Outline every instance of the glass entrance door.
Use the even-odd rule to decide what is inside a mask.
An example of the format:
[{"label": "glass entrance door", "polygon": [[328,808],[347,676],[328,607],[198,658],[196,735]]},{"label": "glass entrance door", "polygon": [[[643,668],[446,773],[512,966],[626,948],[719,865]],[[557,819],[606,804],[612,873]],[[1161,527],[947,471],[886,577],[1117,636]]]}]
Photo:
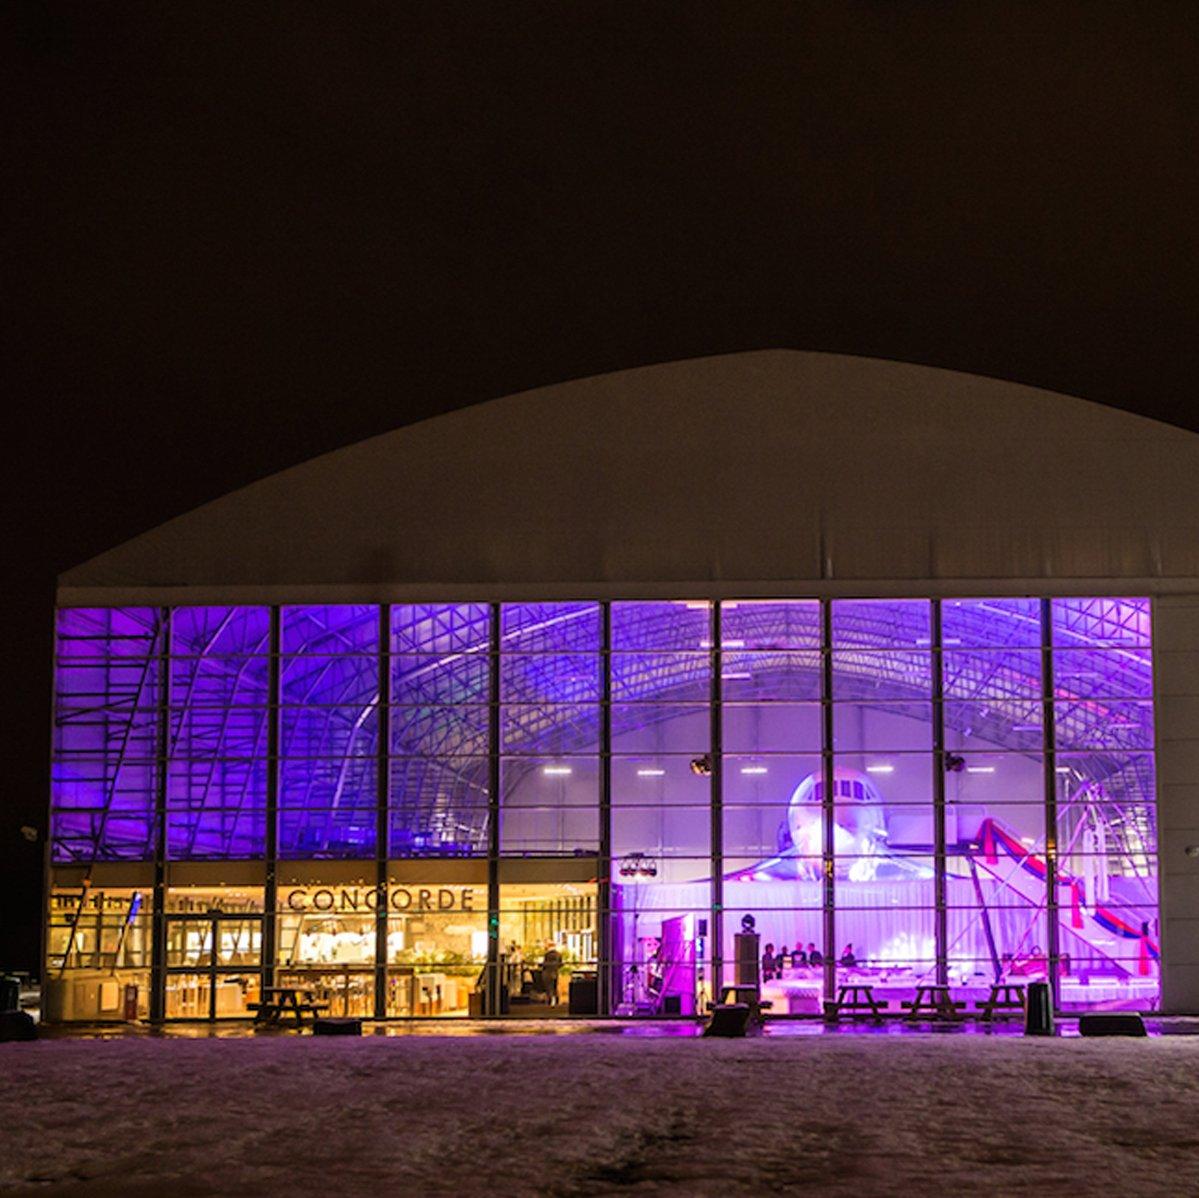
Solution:
[{"label": "glass entrance door", "polygon": [[173,1019],[197,1019],[244,1018],[251,1014],[249,1004],[257,1002],[260,990],[262,916],[230,915],[214,912],[204,916],[167,916],[167,942],[166,1017]]},{"label": "glass entrance door", "polygon": [[531,1016],[598,1015],[598,973],[597,888],[594,882],[582,883],[517,883],[501,885],[499,919],[500,963],[503,992],[502,1009],[505,1014]]}]

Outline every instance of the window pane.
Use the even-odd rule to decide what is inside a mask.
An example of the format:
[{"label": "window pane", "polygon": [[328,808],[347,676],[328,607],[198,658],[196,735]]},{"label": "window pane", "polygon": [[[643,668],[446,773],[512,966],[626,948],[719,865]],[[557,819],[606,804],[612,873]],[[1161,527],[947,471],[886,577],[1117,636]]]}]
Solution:
[{"label": "window pane", "polygon": [[454,856],[486,854],[488,845],[488,792],[490,764],[486,755],[425,758],[397,757],[390,762],[390,854],[397,857]]},{"label": "window pane", "polygon": [[711,648],[711,604],[701,601],[681,601],[677,602],[615,602],[611,604],[612,648],[616,653],[652,650],[692,651]]},{"label": "window pane", "polygon": [[832,634],[834,649],[896,649],[928,647],[931,642],[931,605],[925,600],[871,600],[837,600],[832,603]]},{"label": "window pane", "polygon": [[145,859],[152,856],[156,832],[153,814],[161,759],[156,712],[161,701],[163,640],[159,612],[153,608],[96,609],[70,608],[57,612],[56,631],[54,757],[51,780],[51,858],[59,862],[117,859]]},{"label": "window pane", "polygon": [[942,605],[942,637],[945,648],[960,646],[967,648],[1039,648],[1043,642],[1041,623],[1041,600],[1033,598],[1005,598],[995,599],[945,600]]},{"label": "window pane", "polygon": [[1142,598],[1068,598],[1052,600],[1053,642],[1055,650],[1095,646],[1148,647],[1151,643],[1150,600]]},{"label": "window pane", "polygon": [[819,751],[821,742],[823,712],[818,704],[737,703],[723,705],[723,742],[726,753],[753,753],[770,754],[800,750]]},{"label": "window pane", "polygon": [[761,652],[725,651],[722,660],[722,697],[725,702],[770,702],[817,701],[821,698],[822,678],[820,654],[812,652]]},{"label": "window pane", "polygon": [[833,651],[833,699],[841,701],[866,701],[874,699],[917,700],[931,695],[932,681],[932,658],[930,653],[904,650],[886,651]]},{"label": "window pane", "polygon": [[802,649],[819,650],[821,643],[821,616],[819,603],[811,600],[729,600],[721,604],[722,641],[727,645],[731,642],[748,650],[793,650]]},{"label": "window pane", "polygon": [[1038,700],[1042,693],[1042,653],[1037,649],[957,651],[946,649],[943,655],[944,693],[947,699],[962,700]]},{"label": "window pane", "polygon": [[708,752],[711,736],[711,714],[708,705],[684,705],[614,704],[611,709],[613,751],[621,753],[669,753],[699,757]]},{"label": "window pane", "polygon": [[857,753],[872,751],[911,751],[932,748],[932,708],[930,704],[839,704],[834,709],[833,747],[836,752]]},{"label": "window pane", "polygon": [[596,757],[542,757],[501,760],[501,853],[512,856],[589,853],[597,850],[599,834],[599,763]]},{"label": "window pane", "polygon": [[947,749],[969,756],[972,752],[999,749],[1036,753],[1041,752],[1044,736],[1044,707],[1038,700],[991,700],[984,702],[967,703],[948,701],[944,704],[945,740]]},{"label": "window pane", "polygon": [[709,702],[711,689],[711,654],[706,652],[679,653],[653,652],[641,653],[624,652],[612,654],[612,698],[614,702],[641,702],[660,703]]}]

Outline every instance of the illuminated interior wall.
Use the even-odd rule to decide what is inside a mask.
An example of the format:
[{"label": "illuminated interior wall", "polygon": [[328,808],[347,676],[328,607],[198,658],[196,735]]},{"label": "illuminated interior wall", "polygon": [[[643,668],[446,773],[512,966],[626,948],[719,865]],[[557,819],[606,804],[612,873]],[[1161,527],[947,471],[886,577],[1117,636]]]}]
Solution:
[{"label": "illuminated interior wall", "polygon": [[575,855],[599,850],[601,647],[601,606],[597,603],[556,603],[552,604],[507,604],[502,608],[499,633],[500,851],[507,856]]},{"label": "illuminated interior wall", "polygon": [[1157,861],[1160,877],[1160,916],[1164,962],[1162,997],[1162,1010],[1183,1015],[1199,1009],[1199,849],[1199,720],[1195,719],[1199,700],[1199,595],[1181,594],[1156,598],[1153,609],[1154,689],[1160,700],[1155,719],[1156,742],[1155,781],[1160,804],[1156,826]]},{"label": "illuminated interior wall", "polygon": [[611,604],[611,695],[612,803],[611,807],[613,1004],[616,1011],[629,1014],[693,1014],[710,992],[712,979],[712,829],[711,822],[712,730],[711,726],[713,605],[698,601],[689,603],[633,602]]},{"label": "illuminated interior wall", "polygon": [[55,644],[55,706],[52,748],[52,860],[59,862],[106,860],[150,860],[156,855],[156,798],[160,785],[162,750],[161,706],[165,695],[164,664],[166,628],[158,608],[98,609],[65,609],[58,611]]},{"label": "illuminated interior wall", "polygon": [[378,714],[380,693],[379,608],[371,606],[283,607],[281,614],[279,684],[279,854],[287,858],[374,857],[376,853],[377,763]]},{"label": "illuminated interior wall", "polygon": [[255,858],[265,854],[265,839],[268,741],[271,706],[271,613],[267,607],[179,607],[161,621],[168,627],[169,657],[166,663],[168,726],[166,785],[166,852],[172,859]]},{"label": "illuminated interior wall", "polygon": [[[54,865],[275,859],[362,861],[366,876],[387,860],[464,858],[591,862],[599,890],[588,964],[610,976],[609,1007],[631,1013],[689,1012],[729,973],[736,933],[747,915],[778,959],[764,965],[781,1011],[811,1012],[839,977],[870,976],[902,998],[924,979],[984,990],[994,980],[1052,977],[1065,1006],[1155,1006],[1159,971],[1152,664],[1148,599],[1079,599],[610,602],[63,609],[58,613],[51,850]],[[377,965],[374,944],[338,991],[345,1009],[372,1006]],[[453,965],[467,972],[486,963],[475,917],[459,920]],[[837,958],[852,945],[853,962],[830,972],[804,963],[810,945]],[[278,967],[315,968],[284,953],[289,914],[280,908]]]},{"label": "illuminated interior wall", "polygon": [[[775,601],[721,604],[721,645],[723,850],[725,863],[723,939],[725,959],[734,958],[736,934],[747,916],[754,919],[761,938],[764,980],[782,983],[773,999],[782,1012],[809,1013],[818,1011],[824,973],[818,968],[799,970],[800,953],[806,959],[808,944],[823,947],[823,837],[819,794],[822,765],[822,612],[816,601]],[[805,781],[810,781],[792,821],[792,799]],[[777,970],[772,960],[785,956],[785,964]]]},{"label": "illuminated interior wall", "polygon": [[949,979],[993,975],[997,960],[1005,976],[1042,978],[1049,946],[1044,881],[1004,849],[1004,845],[1043,861],[1046,853],[1044,660],[1040,602],[1033,599],[1001,599],[942,604],[945,735],[946,750],[962,760],[960,768],[945,771],[947,879],[947,958]]},{"label": "illuminated interior wall", "polygon": [[390,657],[391,689],[388,814],[390,853],[393,857],[479,856],[488,853],[489,726],[492,660],[490,608],[480,604],[394,605],[390,616],[391,638]]},{"label": "illuminated interior wall", "polygon": [[143,892],[135,888],[54,885],[49,892],[46,937],[46,1018],[56,1021],[118,1021],[126,1018],[126,987],[134,987],[133,1010],[142,1019],[149,1013],[150,979],[153,932],[151,913]]}]

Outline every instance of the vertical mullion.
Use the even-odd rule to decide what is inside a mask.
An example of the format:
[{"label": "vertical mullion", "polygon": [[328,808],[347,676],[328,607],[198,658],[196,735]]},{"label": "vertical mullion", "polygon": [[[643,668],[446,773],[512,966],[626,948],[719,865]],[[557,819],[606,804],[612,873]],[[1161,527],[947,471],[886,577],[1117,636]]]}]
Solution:
[{"label": "vertical mullion", "polygon": [[278,605],[270,607],[268,678],[268,731],[266,788],[264,908],[261,941],[261,984],[265,989],[274,985],[277,942],[277,905],[280,739],[281,672],[281,613]]},{"label": "vertical mullion", "polygon": [[723,772],[722,683],[722,603],[717,599],[711,603],[710,626],[711,630],[710,727],[709,759],[711,763],[710,784],[710,921],[708,942],[712,974],[713,997],[718,1000],[723,986]]},{"label": "vertical mullion", "polygon": [[933,756],[934,860],[935,878],[934,885],[936,980],[941,985],[948,984],[947,856],[946,833],[946,788],[942,606],[940,598],[932,601],[932,646]]},{"label": "vertical mullion", "polygon": [[1047,965],[1054,1006],[1058,1004],[1060,996],[1059,962],[1060,956],[1057,881],[1057,852],[1056,741],[1055,720],[1052,600],[1044,597],[1041,601],[1041,640],[1043,719],[1043,778],[1045,831],[1047,946]]},{"label": "vertical mullion", "polygon": [[500,709],[500,678],[501,608],[497,602],[490,605],[489,626],[489,755],[487,883],[488,893],[488,936],[485,999],[484,1013],[490,1016],[501,1014],[501,988],[499,960],[500,883],[499,879],[500,827],[500,742],[501,732]]},{"label": "vertical mullion", "polygon": [[379,606],[377,655],[378,685],[376,768],[376,877],[374,1014],[376,1019],[386,1018],[387,1012],[388,970],[388,863],[392,679],[391,670],[391,604],[384,603]]},{"label": "vertical mullion", "polygon": [[825,1001],[833,1000],[836,980],[835,855],[835,762],[833,749],[834,723],[833,693],[832,619],[831,599],[821,599],[822,637],[822,802],[822,931],[824,962],[823,997]]},{"label": "vertical mullion", "polygon": [[150,1021],[157,1024],[165,1018],[166,948],[166,913],[167,791],[170,754],[170,678],[171,608],[163,607],[160,611],[158,658],[159,678],[156,741],[157,773],[155,783],[154,830],[154,878],[152,898],[151,985],[149,1000]]},{"label": "vertical mullion", "polygon": [[208,1018],[211,1023],[216,1021],[216,992],[218,980],[218,967],[217,963],[220,943],[220,921],[218,917],[212,915],[209,920],[210,950],[210,956],[208,972],[209,986]]},{"label": "vertical mullion", "polygon": [[610,1015],[613,970],[611,925],[612,821],[612,755],[611,740],[612,724],[611,701],[611,602],[605,600],[601,605],[602,632],[601,651],[602,686],[601,705],[601,779],[598,874],[598,935],[597,1012],[602,1015]]}]

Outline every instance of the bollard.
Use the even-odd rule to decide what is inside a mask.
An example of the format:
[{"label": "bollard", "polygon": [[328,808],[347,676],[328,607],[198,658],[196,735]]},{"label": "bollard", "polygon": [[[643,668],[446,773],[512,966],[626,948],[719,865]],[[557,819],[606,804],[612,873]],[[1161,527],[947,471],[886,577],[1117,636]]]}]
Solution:
[{"label": "bollard", "polygon": [[1051,990],[1048,982],[1038,982],[1029,983],[1027,990],[1027,1001],[1025,1027],[1025,1035],[1033,1035],[1050,1036],[1054,1034],[1054,1016]]}]

